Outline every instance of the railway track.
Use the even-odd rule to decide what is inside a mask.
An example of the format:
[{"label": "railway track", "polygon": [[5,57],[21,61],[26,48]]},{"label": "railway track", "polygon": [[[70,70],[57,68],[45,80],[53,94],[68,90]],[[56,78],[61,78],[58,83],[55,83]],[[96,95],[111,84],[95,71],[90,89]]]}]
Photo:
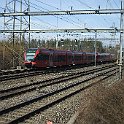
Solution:
[{"label": "railway track", "polygon": [[19,71],[17,71],[13,73],[8,73],[0,75],[0,81],[4,81],[14,79],[25,77],[35,75],[37,74],[37,76],[39,72],[41,75],[41,71],[36,71],[38,72],[34,71],[21,71],[23,72]]},{"label": "railway track", "polygon": [[0,95],[1,93],[0,100],[4,99],[17,95],[28,92],[35,90],[38,88],[40,88],[52,85],[53,84],[58,84],[58,83],[73,79],[78,78],[78,77],[86,75],[97,72],[101,70],[106,69],[113,67],[113,65],[111,65],[104,67],[104,66],[100,68],[96,68],[85,71],[81,71],[76,73],[72,73],[64,76],[63,75],[59,77],[46,80],[42,81],[38,81],[27,84],[24,84],[24,85],[12,88],[0,90]]},{"label": "railway track", "polygon": [[[57,67],[55,68],[47,68],[43,69],[45,68],[39,69],[25,69],[17,70],[3,71],[0,72],[0,81],[4,81],[14,79],[22,78],[26,77],[39,75],[44,74],[58,72],[65,70],[65,68]],[[72,68],[66,67],[66,69],[70,69]],[[77,66],[73,67],[76,68],[76,67]]]},{"label": "railway track", "polygon": [[21,78],[33,76],[44,74],[50,73],[57,72],[62,70],[62,67],[60,70],[60,67],[58,71],[56,68],[51,68],[53,69],[45,68],[47,69],[37,70],[30,69],[32,70],[15,71],[14,73],[10,73],[2,74],[0,76],[0,81],[4,81],[8,80]]},{"label": "railway track", "polygon": [[[84,86],[81,84],[83,84],[94,79],[99,77],[99,80],[102,80],[109,77],[117,72],[117,67],[114,67],[110,69],[109,65],[104,71],[102,67],[96,69],[84,72],[80,72],[73,74],[68,75],[68,76],[57,79],[53,79],[50,81],[42,82],[42,86],[41,87],[38,81],[38,85],[34,86],[34,90],[35,91],[38,86],[38,91],[36,92],[39,92],[38,96],[33,98],[29,100],[27,100],[2,110],[0,110],[0,122],[5,123],[10,123],[10,124],[22,122],[39,112],[44,111],[49,108],[56,104],[80,92],[85,89],[90,87],[98,83],[98,82],[87,84],[89,85]],[[2,91],[0,92],[4,94],[2,99],[1,100],[5,99],[9,99],[10,96],[13,97],[20,94],[25,93],[25,91],[24,90],[17,92],[18,91],[18,87],[17,89],[10,90],[10,89]],[[42,94],[41,92],[43,88],[47,88],[45,89],[48,90],[50,85],[62,84],[64,81],[66,85],[62,85],[59,87],[53,89],[48,92],[46,92]],[[71,82],[72,83],[66,83],[66,82],[76,78],[79,78],[83,76],[84,77],[82,81],[82,79],[77,81],[76,80]],[[25,87],[27,91],[26,92],[30,92],[33,91],[33,90],[30,90],[31,87],[28,89],[28,86]],[[14,93],[11,96],[10,94]],[[12,92],[13,90],[14,92]]]},{"label": "railway track", "polygon": [[24,71],[16,71],[16,73],[8,73],[4,75],[0,75],[0,81],[4,81],[14,79],[22,78],[32,76],[40,75],[44,73],[48,73],[46,69],[46,71],[44,70],[26,70]]},{"label": "railway track", "polygon": [[16,70],[18,69],[5,71],[0,71],[0,81],[4,81],[8,80],[21,78],[33,76],[44,74],[52,73],[57,72],[61,72],[62,71],[74,69],[79,68],[79,66],[74,66],[68,67],[68,66],[64,68],[60,67],[52,68],[46,68],[41,70],[31,69],[26,69]]}]

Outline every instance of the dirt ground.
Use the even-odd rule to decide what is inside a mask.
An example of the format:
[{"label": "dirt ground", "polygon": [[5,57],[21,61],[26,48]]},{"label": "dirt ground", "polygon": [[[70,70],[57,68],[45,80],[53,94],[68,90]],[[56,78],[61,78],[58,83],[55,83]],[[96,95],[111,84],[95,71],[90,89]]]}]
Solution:
[{"label": "dirt ground", "polygon": [[84,101],[82,101],[82,105],[79,111],[80,112],[79,115],[76,120],[74,124],[124,124],[124,78],[121,82],[115,83],[108,87],[106,87],[102,85],[88,89],[86,92],[85,90]]}]

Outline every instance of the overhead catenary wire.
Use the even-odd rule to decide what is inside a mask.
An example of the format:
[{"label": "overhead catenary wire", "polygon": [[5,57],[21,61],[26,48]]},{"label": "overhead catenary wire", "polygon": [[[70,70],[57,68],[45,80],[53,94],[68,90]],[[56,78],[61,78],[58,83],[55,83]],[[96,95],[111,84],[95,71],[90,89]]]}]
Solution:
[{"label": "overhead catenary wire", "polygon": [[[111,3],[113,1],[111,0],[107,0],[106,7],[107,10],[107,4],[108,4],[113,8],[114,8]],[[114,4],[118,7],[117,8],[121,9],[120,8],[115,1],[116,0],[113,0]],[[116,15],[119,20],[120,20],[120,17],[117,15]],[[121,4],[121,1],[120,2]]]},{"label": "overhead catenary wire", "polygon": [[[79,27],[82,28],[80,25],[79,23],[78,25],[76,21],[75,23],[75,21],[62,16],[60,17],[55,16],[57,15],[51,15],[54,16],[56,18],[58,18],[68,23],[72,23],[71,24]],[[49,12],[49,10],[42,7],[37,5],[38,4],[35,4],[31,2],[29,3],[31,4],[30,7],[31,7],[42,12],[43,12],[44,9],[45,10]],[[38,8],[34,7],[34,5],[38,7]],[[16,1],[21,2],[19,0]],[[43,9],[42,11],[41,8]],[[74,22],[69,22],[72,21]],[[40,9],[38,9],[39,7]]]},{"label": "overhead catenary wire", "polygon": [[115,4],[117,7],[118,8],[120,8],[116,2],[114,1],[116,0],[113,0]]},{"label": "overhead catenary wire", "polygon": [[[37,0],[36,1],[38,2],[48,6],[54,8],[58,10],[63,10],[61,9],[61,5],[60,3],[60,8],[58,7],[52,6],[54,5],[47,4],[41,1]],[[71,20],[75,23],[79,23],[78,22]],[[79,22],[79,20],[76,16],[75,19],[77,19]],[[79,24],[82,25],[81,21]],[[62,17],[64,18],[63,15]],[[74,19],[74,16],[73,17]]]},{"label": "overhead catenary wire", "polygon": [[[78,1],[85,6],[91,9],[92,9],[94,8],[85,3],[79,0],[76,1]],[[104,18],[102,16],[103,20],[107,23],[105,24],[108,24],[108,21]],[[101,21],[97,23],[102,24],[104,23],[101,23]]]}]

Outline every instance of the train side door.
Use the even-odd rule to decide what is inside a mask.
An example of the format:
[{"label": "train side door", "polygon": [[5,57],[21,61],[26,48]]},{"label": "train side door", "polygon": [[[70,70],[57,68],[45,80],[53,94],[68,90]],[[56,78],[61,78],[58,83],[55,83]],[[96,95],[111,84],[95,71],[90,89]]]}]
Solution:
[{"label": "train side door", "polygon": [[49,62],[49,66],[52,67],[53,65],[53,53],[50,53]]},{"label": "train side door", "polygon": [[72,54],[72,63],[74,66],[75,62],[75,56],[73,52]]}]

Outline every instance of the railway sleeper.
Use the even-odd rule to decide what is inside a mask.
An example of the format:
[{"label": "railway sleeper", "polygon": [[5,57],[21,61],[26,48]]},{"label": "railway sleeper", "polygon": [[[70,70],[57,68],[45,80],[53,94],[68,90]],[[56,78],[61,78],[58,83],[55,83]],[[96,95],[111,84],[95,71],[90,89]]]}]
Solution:
[{"label": "railway sleeper", "polygon": [[[0,124],[4,124],[6,122],[8,122],[12,120],[12,118],[6,117],[2,116],[4,117],[0,117]],[[1,123],[1,122],[2,122],[3,123]]]},{"label": "railway sleeper", "polygon": [[13,112],[13,115],[17,117],[19,117],[23,116],[26,112]]},{"label": "railway sleeper", "polygon": [[20,112],[25,114],[26,113],[35,109],[33,108],[28,109],[30,108],[24,108],[16,110],[17,113],[21,113]]}]

